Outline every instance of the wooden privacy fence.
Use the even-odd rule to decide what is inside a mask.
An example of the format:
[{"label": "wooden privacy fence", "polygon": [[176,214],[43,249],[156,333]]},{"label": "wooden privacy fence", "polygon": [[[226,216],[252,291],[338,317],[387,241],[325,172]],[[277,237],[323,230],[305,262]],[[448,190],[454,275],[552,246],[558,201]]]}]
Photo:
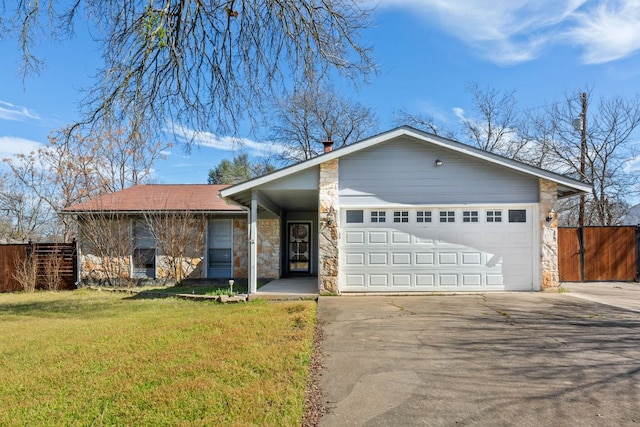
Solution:
[{"label": "wooden privacy fence", "polygon": [[570,282],[591,281],[638,281],[638,275],[640,258],[638,252],[639,227],[633,226],[609,226],[607,227],[564,227],[558,229],[558,257],[560,281]]},{"label": "wooden privacy fence", "polygon": [[49,289],[51,284],[55,282],[59,289],[67,290],[76,289],[77,271],[77,257],[76,242],[71,243],[35,243],[0,245],[0,292],[9,292],[23,290],[22,286],[15,278],[17,268],[22,262],[33,262],[36,289]]}]

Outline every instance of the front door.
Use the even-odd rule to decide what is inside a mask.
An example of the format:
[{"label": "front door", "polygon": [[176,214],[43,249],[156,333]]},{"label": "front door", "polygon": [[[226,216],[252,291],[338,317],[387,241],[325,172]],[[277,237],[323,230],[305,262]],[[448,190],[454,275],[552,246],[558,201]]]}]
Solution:
[{"label": "front door", "polygon": [[310,273],[311,263],[311,222],[292,222],[288,224],[288,269],[289,273]]}]

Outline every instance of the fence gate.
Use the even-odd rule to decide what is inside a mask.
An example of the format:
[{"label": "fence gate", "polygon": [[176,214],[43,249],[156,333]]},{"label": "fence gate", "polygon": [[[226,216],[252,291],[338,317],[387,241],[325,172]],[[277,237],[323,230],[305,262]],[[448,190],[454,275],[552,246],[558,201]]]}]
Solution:
[{"label": "fence gate", "polygon": [[638,281],[638,227],[632,226],[610,226],[608,227],[570,227],[558,229],[558,257],[560,281],[570,282],[587,281]]}]

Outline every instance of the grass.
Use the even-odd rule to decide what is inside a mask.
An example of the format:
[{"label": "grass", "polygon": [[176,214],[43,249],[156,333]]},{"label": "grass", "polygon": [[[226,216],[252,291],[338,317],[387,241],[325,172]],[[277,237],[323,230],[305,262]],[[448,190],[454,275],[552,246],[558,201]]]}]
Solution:
[{"label": "grass", "polygon": [[[181,294],[210,295],[228,294],[224,292],[230,290],[229,285],[225,283],[219,284],[210,284],[204,285],[198,284],[190,285],[148,288],[144,288],[144,293],[158,293]],[[233,293],[247,293],[248,287],[246,281],[236,281],[233,287]],[[268,283],[268,280],[259,280],[257,284],[257,289],[260,289],[264,284]]]},{"label": "grass", "polygon": [[51,292],[0,294],[0,426],[42,425],[91,426],[114,425],[192,426],[227,425],[300,425],[304,408],[304,399],[316,312],[314,303],[307,301],[272,304],[262,301],[244,304],[224,305],[170,299],[136,299],[126,294],[82,290],[71,292]]}]

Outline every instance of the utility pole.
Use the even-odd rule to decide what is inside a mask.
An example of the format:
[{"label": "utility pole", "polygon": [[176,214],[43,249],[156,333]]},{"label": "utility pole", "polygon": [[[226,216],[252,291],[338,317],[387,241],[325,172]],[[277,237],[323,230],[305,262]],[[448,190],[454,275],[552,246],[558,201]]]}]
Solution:
[{"label": "utility pole", "polygon": [[[582,182],[586,182],[586,152],[587,148],[586,139],[586,126],[587,104],[587,93],[582,93],[580,94],[582,110],[581,115],[581,141],[580,164],[580,177]],[[580,194],[579,219],[579,226],[584,228],[585,220],[585,194]]]}]

